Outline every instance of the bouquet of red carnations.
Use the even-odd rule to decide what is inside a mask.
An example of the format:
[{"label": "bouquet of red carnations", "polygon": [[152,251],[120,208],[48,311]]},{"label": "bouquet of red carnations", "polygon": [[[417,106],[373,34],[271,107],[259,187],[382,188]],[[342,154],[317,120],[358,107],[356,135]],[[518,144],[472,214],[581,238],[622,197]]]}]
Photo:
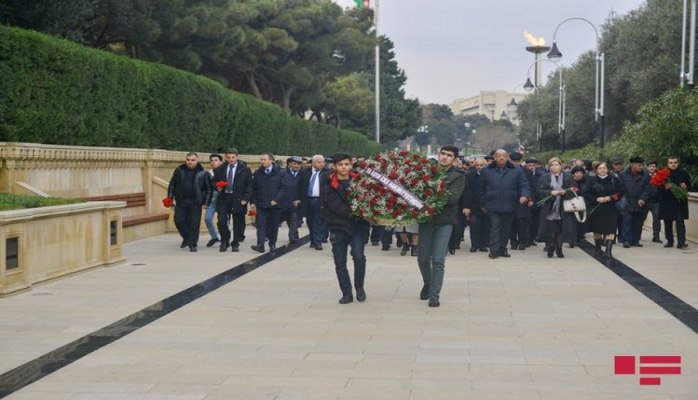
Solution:
[{"label": "bouquet of red carnations", "polygon": [[676,199],[677,200],[683,202],[687,201],[688,195],[687,191],[677,184],[674,183],[668,180],[672,172],[668,168],[664,168],[657,171],[652,177],[650,181],[650,185],[657,187],[662,187],[666,188],[666,184],[670,184],[670,187],[668,188]]},{"label": "bouquet of red carnations", "polygon": [[447,201],[448,195],[445,182],[447,171],[438,165],[437,160],[431,160],[421,153],[404,150],[395,150],[378,154],[362,163],[354,177],[348,193],[353,213],[362,218],[376,222],[381,225],[392,226],[404,226],[427,221],[443,209]]}]

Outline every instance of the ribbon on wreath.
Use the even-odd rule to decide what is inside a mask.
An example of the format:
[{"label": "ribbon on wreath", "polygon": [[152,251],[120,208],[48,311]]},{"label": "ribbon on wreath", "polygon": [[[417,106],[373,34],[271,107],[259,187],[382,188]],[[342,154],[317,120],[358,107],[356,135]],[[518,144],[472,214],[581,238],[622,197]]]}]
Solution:
[{"label": "ribbon on wreath", "polygon": [[427,205],[411,192],[403,187],[402,185],[394,181],[384,174],[369,167],[365,169],[365,173],[379,182],[385,187],[396,195],[402,198],[410,205],[421,211]]}]

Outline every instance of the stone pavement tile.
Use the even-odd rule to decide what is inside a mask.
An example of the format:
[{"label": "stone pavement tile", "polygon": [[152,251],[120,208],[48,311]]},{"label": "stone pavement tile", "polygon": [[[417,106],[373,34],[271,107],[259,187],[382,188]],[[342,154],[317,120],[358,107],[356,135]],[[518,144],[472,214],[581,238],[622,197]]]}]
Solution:
[{"label": "stone pavement tile", "polygon": [[[438,390],[438,400],[460,400],[467,399],[490,400],[514,399],[519,400],[540,400],[540,396],[537,391],[521,390],[490,390],[484,391],[473,388],[469,389],[460,389],[456,388],[451,390]],[[409,400],[437,399],[433,390],[423,389],[416,389],[411,391]],[[567,397],[562,398],[567,399]]]}]

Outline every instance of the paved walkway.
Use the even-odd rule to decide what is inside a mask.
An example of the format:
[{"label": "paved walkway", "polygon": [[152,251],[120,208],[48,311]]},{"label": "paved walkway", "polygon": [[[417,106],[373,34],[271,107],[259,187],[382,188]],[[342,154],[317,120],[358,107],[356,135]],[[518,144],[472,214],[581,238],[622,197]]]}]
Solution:
[{"label": "paved walkway", "polygon": [[[95,270],[41,285],[28,292],[0,300],[0,397],[15,400],[117,400],[169,400],[460,399],[578,399],[695,400],[698,392],[698,263],[695,256],[698,245],[691,243],[688,250],[665,249],[659,244],[646,243],[644,248],[614,249],[618,262],[606,266],[579,248],[565,249],[566,259],[546,258],[540,247],[514,252],[511,259],[488,260],[486,253],[459,252],[448,258],[441,308],[430,308],[418,298],[421,282],[415,258],[368,245],[367,302],[341,305],[329,247],[321,252],[303,246],[274,258],[251,252],[248,238],[240,253],[219,253],[216,246],[193,254],[180,249],[177,235],[166,235],[125,245],[126,264]],[[639,375],[614,375],[615,355],[681,355],[681,375],[642,375],[661,377],[661,386],[640,386]],[[69,349],[65,357],[53,351]]]}]

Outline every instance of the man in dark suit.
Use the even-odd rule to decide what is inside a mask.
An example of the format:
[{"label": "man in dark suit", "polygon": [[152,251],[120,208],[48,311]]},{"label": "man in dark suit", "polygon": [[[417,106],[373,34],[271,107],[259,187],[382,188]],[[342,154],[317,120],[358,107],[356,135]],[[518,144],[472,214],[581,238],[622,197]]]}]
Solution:
[{"label": "man in dark suit", "polygon": [[540,208],[536,206],[537,201],[542,200],[537,198],[536,197],[536,190],[532,189],[537,187],[538,181],[545,172],[540,167],[539,161],[535,158],[529,158],[525,160],[525,167],[529,172],[526,176],[529,181],[529,188],[531,188],[531,192],[530,201],[527,203],[531,212],[531,218],[529,240],[530,238],[529,244],[532,246],[537,246],[536,241],[538,237],[540,212]]},{"label": "man in dark suit", "polygon": [[257,241],[256,245],[252,245],[252,250],[263,253],[265,239],[269,238],[269,247],[270,251],[275,251],[281,214],[281,204],[287,192],[287,183],[285,175],[279,165],[274,162],[274,158],[271,153],[265,152],[260,156],[261,166],[253,173],[253,186],[252,207],[257,209]]},{"label": "man in dark suit", "polygon": [[487,161],[483,158],[478,158],[474,160],[474,168],[466,174],[466,185],[469,189],[463,193],[463,207],[462,211],[470,221],[469,225],[471,245],[470,252],[474,252],[478,251],[485,252],[489,251],[487,245],[489,234],[489,221],[487,216],[482,210],[482,206],[480,203],[482,193],[478,191],[483,187],[480,181],[481,177],[481,170],[487,165]]},{"label": "man in dark suit", "polygon": [[[224,252],[230,247],[233,252],[239,252],[239,243],[244,239],[247,209],[247,205],[250,201],[252,196],[252,172],[243,161],[239,160],[239,154],[237,149],[231,148],[226,151],[225,157],[226,162],[214,171],[213,179],[215,183],[221,182],[228,182],[224,187],[218,187],[219,195],[217,205],[218,221],[217,225],[221,238],[220,252]],[[230,243],[231,235],[228,223],[232,215],[233,226],[232,241]]]},{"label": "man in dark suit", "polygon": [[300,175],[300,169],[303,158],[296,156],[287,159],[287,169],[284,173],[288,189],[281,205],[282,212],[281,217],[281,221],[286,223],[289,230],[288,237],[291,244],[296,243],[299,239],[299,235],[298,231],[299,223],[298,205],[300,201],[298,197],[298,190]]},{"label": "man in dark suit", "polygon": [[[515,217],[513,221],[510,236],[510,241],[511,249],[525,250],[525,248],[530,247],[530,232],[531,214],[529,205],[532,201],[532,197],[528,202],[518,205]],[[529,189],[531,184],[532,179],[531,172],[521,164],[523,156],[520,152],[512,152],[509,156],[511,161],[517,168],[521,169],[529,182]]]},{"label": "man in dark suit", "polygon": [[299,207],[304,208],[311,239],[310,247],[318,250],[322,250],[322,243],[327,240],[329,233],[323,217],[322,208],[322,203],[320,199],[320,176],[328,171],[325,167],[325,158],[321,155],[313,155],[312,160],[311,167],[301,171],[299,181],[298,189]]}]

